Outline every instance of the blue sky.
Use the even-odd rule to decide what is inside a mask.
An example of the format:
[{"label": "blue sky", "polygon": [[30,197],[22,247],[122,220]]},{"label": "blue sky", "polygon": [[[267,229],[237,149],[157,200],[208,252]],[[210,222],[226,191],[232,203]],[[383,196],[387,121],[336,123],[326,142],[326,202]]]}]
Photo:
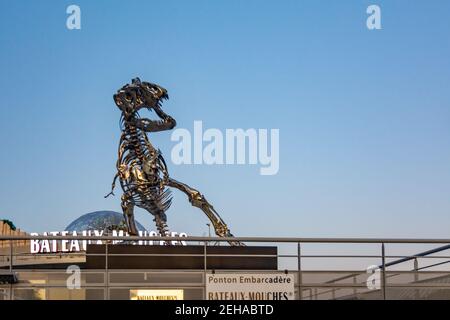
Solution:
[{"label": "blue sky", "polygon": [[[450,223],[450,25],[448,1],[284,1],[277,2],[245,1],[22,1],[4,3],[0,15],[0,81],[2,96],[0,102],[2,149],[0,161],[0,214],[28,232],[61,230],[80,214],[103,209],[120,210],[120,196],[104,199],[114,175],[119,129],[119,112],[111,99],[115,91],[136,76],[167,88],[171,98],[165,105],[165,111],[177,119],[178,127],[192,129],[194,120],[202,120],[205,128],[280,128],[280,170],[276,176],[260,176],[258,166],[174,166],[170,160],[170,131],[150,136],[168,160],[171,176],[200,189],[230,225],[235,235],[250,236],[347,237],[447,237]],[[200,236],[207,230],[206,219],[200,211],[190,206],[183,194],[174,191],[174,202],[168,213],[170,229]],[[366,27],[366,7],[371,4],[381,5],[383,30],[369,31]],[[80,5],[82,15],[82,30],[66,29],[66,7],[71,4]],[[152,217],[142,210],[137,210],[137,219],[152,230]]]}]

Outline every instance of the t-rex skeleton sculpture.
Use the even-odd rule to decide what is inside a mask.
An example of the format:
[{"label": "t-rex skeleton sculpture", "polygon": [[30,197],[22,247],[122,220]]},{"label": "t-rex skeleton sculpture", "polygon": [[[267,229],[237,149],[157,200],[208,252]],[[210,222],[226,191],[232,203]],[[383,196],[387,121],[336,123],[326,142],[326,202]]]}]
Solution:
[{"label": "t-rex skeleton sculpture", "polygon": [[[119,178],[123,193],[121,200],[121,204],[129,235],[138,235],[134,217],[134,207],[137,206],[146,210],[153,215],[156,226],[161,236],[169,236],[166,216],[165,212],[171,204],[172,198],[168,187],[176,188],[186,194],[191,204],[204,212],[211,222],[217,235],[221,237],[232,237],[228,227],[213,207],[199,191],[185,184],[170,178],[166,164],[161,152],[153,147],[147,136],[146,132],[155,132],[173,129],[177,122],[162,110],[162,101],[168,99],[167,90],[153,83],[141,82],[139,78],[134,78],[131,84],[127,84],[117,91],[113,97],[117,106],[121,111],[121,126],[122,132],[118,148],[117,173],[113,180],[111,192],[105,196],[114,195],[115,181]],[[144,108],[154,111],[161,120],[152,120],[140,117],[138,111]],[[230,245],[242,245],[236,241],[230,241]]]}]

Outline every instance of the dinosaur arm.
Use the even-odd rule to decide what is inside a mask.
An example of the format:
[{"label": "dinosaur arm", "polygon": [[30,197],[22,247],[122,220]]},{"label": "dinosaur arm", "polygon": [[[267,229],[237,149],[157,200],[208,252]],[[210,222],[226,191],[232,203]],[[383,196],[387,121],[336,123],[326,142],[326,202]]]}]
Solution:
[{"label": "dinosaur arm", "polygon": [[116,181],[119,175],[120,174],[116,174],[114,177],[112,184],[111,191],[111,192],[104,196],[104,198],[108,198],[111,195],[115,196],[114,195],[114,193],[113,192],[115,187]]}]

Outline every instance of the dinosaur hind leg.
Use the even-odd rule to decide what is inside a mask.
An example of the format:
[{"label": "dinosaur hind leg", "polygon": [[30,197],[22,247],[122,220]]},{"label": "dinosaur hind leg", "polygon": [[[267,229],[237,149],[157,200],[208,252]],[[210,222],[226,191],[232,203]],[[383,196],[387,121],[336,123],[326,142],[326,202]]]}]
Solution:
[{"label": "dinosaur hind leg", "polygon": [[122,200],[121,204],[128,231],[130,235],[134,236],[138,235],[138,231],[136,225],[134,217],[134,206],[133,204],[126,195],[123,195],[121,200]]},{"label": "dinosaur hind leg", "polygon": [[[220,237],[233,237],[233,236],[225,223],[213,207],[199,191],[185,184],[170,178],[169,178],[168,182],[168,186],[175,188],[181,191],[187,195],[190,203],[194,206],[200,208],[205,214],[211,222],[215,230],[215,233]],[[237,241],[229,241],[230,245],[235,246],[242,246],[243,244]]]}]

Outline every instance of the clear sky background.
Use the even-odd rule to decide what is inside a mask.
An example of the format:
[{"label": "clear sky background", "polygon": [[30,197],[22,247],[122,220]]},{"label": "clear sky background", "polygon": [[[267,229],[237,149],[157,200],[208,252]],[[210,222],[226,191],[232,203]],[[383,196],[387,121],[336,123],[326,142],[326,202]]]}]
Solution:
[{"label": "clear sky background", "polygon": [[[450,237],[450,1],[440,1],[236,1],[2,1],[0,15],[0,75],[1,99],[0,216],[10,219],[19,227],[30,232],[61,230],[81,214],[98,210],[120,210],[120,196],[104,199],[115,173],[120,113],[111,99],[116,90],[136,76],[168,88],[171,99],[164,104],[165,111],[177,119],[178,126],[192,130],[194,120],[202,120],[205,128],[280,128],[280,170],[276,176],[259,176],[259,166],[172,165],[170,131],[150,137],[166,156],[171,176],[201,189],[229,224],[235,236],[353,237]],[[168,213],[171,230],[197,235],[205,234],[207,220],[197,208],[191,208],[184,195],[175,191],[173,204]],[[382,9],[382,31],[369,31],[366,27],[366,7],[377,3]],[[80,5],[82,14],[82,30],[66,29],[66,7],[71,4]],[[136,213],[137,219],[149,229],[153,229],[152,217],[140,208]]]}]

